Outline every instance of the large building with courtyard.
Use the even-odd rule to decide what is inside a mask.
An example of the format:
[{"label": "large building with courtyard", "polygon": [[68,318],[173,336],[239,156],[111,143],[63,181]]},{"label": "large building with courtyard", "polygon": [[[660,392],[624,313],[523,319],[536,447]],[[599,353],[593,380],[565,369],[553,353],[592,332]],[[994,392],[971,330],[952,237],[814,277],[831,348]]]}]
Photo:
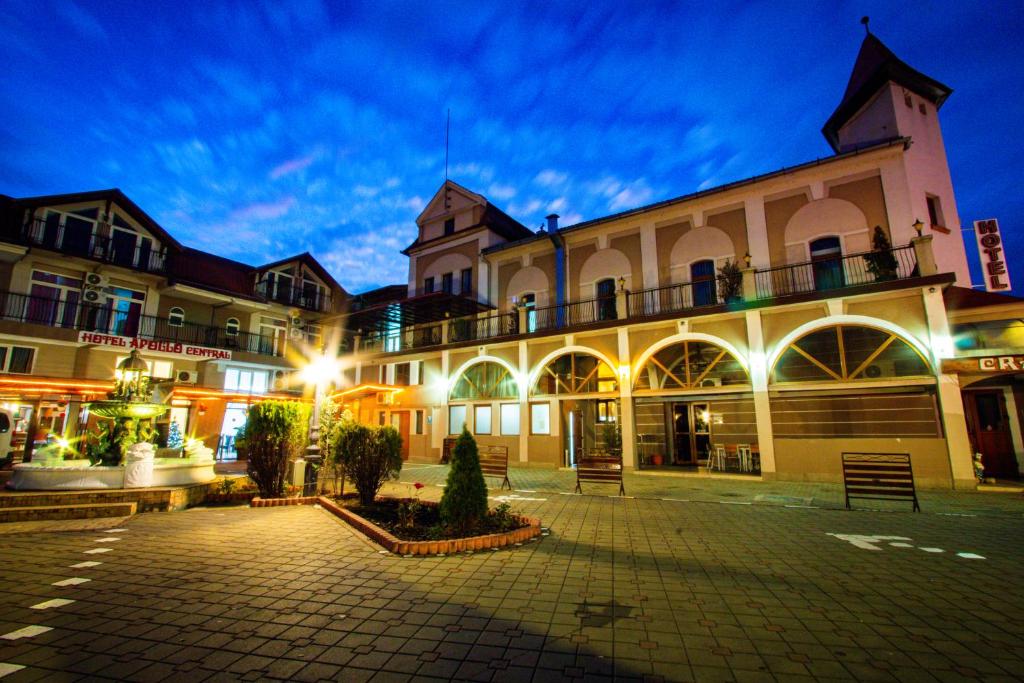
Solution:
[{"label": "large building with courtyard", "polygon": [[[845,452],[908,453],[919,487],[971,487],[976,481],[973,454],[981,452],[987,476],[1017,478],[1022,457],[1021,390],[1024,300],[973,288],[938,115],[951,89],[905,64],[870,33],[862,45],[845,92],[822,130],[834,153],[828,157],[566,227],[552,214],[543,229],[531,230],[471,188],[446,180],[417,219],[418,237],[406,249],[409,281],[351,297],[309,253],[255,267],[186,247],[118,190],[0,199],[0,394],[19,458],[52,434],[75,436],[90,425],[82,404],[111,390],[116,364],[139,347],[171,409],[160,425],[201,437],[224,458],[234,458],[231,440],[250,403],[270,397],[298,398],[303,388],[292,377],[308,349],[328,344],[347,369],[332,395],[365,422],[394,425],[403,436],[403,458],[426,463],[443,460],[451,437],[467,428],[483,447],[506,450],[513,466],[565,468],[590,455],[620,456],[624,467],[647,472],[731,474],[800,481],[840,481]],[[1003,288],[997,226],[982,221],[989,257],[985,290]]]},{"label": "large building with courtyard", "polygon": [[[1017,477],[1022,450],[1017,375],[995,356],[1020,350],[1021,300],[973,289],[938,114],[952,90],[903,62],[870,33],[861,46],[845,93],[822,129],[833,156],[563,228],[554,214],[540,231],[529,230],[474,190],[446,181],[417,219],[418,238],[403,251],[409,261],[407,285],[357,297],[342,321],[353,337],[351,385],[401,387],[401,391],[352,394],[362,419],[398,427],[411,459],[435,461],[443,457],[447,439],[467,427],[483,446],[507,448],[511,462],[524,466],[569,467],[588,454],[621,454],[624,467],[655,471],[723,471],[789,480],[840,481],[843,452],[909,453],[919,487],[970,487],[976,482],[972,454],[982,452],[988,476]],[[999,267],[988,271],[990,289],[1000,289]]]}]

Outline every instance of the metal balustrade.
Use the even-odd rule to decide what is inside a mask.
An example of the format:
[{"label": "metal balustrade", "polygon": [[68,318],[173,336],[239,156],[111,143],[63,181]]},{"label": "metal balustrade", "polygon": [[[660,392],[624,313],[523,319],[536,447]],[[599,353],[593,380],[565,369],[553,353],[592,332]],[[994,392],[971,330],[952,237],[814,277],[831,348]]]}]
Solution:
[{"label": "metal balustrade", "polygon": [[518,334],[518,313],[514,311],[507,313],[496,313],[481,317],[465,317],[449,321],[448,342],[454,342],[484,340]]},{"label": "metal balustrade", "polygon": [[103,262],[152,273],[164,273],[166,269],[166,248],[154,249],[152,244],[144,242],[132,246],[120,245],[111,237],[91,233],[85,230],[67,230],[65,224],[39,218],[25,226],[23,237],[28,244],[60,252],[65,254]]},{"label": "metal balustrade", "polygon": [[725,277],[681,283],[628,293],[628,318],[644,318],[687,311],[698,308],[723,304],[727,296],[737,300],[741,298],[740,283]]},{"label": "metal balustrade", "polygon": [[913,246],[908,245],[885,251],[874,251],[820,259],[756,271],[755,276],[756,299],[766,299],[804,293],[826,291],[881,282],[906,279],[917,276],[917,263]]},{"label": "metal balustrade", "polygon": [[185,322],[172,324],[168,319],[115,309],[106,305],[61,300],[10,292],[0,292],[0,319],[4,320],[42,325],[60,329],[68,329],[160,341],[172,342],[273,356],[283,356],[284,339],[242,331],[230,333],[223,328]]}]

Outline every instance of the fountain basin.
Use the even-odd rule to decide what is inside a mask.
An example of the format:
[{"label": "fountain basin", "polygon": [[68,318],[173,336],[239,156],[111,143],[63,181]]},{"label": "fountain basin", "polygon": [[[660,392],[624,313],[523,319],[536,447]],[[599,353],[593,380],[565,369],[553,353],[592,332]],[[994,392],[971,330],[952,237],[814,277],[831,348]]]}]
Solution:
[{"label": "fountain basin", "polygon": [[[66,460],[59,466],[36,463],[23,463],[15,465],[7,488],[15,490],[63,490],[118,489],[124,488],[126,466],[90,466],[88,460]],[[215,481],[214,460],[197,461],[190,458],[156,458],[154,462],[152,487],[184,486]]]}]

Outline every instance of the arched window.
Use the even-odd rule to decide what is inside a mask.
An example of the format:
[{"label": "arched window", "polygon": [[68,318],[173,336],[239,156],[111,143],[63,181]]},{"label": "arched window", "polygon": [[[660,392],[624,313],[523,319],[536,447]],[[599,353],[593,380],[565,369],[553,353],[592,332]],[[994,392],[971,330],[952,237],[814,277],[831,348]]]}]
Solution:
[{"label": "arched window", "polygon": [[585,353],[566,353],[549,362],[540,373],[530,393],[535,396],[546,395],[598,393],[618,392],[618,383],[614,370],[606,363],[593,355]]},{"label": "arched window", "polygon": [[813,241],[809,245],[813,271],[815,289],[819,291],[843,287],[845,282],[843,269],[841,243],[839,237],[824,237]]},{"label": "arched window", "polygon": [[842,324],[815,330],[792,342],[780,356],[774,366],[772,378],[774,382],[831,381],[855,381],[931,375],[930,366],[923,356],[909,343],[894,333],[873,327]]},{"label": "arched window", "polygon": [[519,393],[516,378],[510,370],[499,363],[491,361],[483,361],[470,366],[461,374],[452,387],[449,398],[453,401],[501,399],[519,399]]},{"label": "arched window", "polygon": [[236,318],[233,317],[228,319],[225,324],[225,332],[227,336],[237,336],[239,331],[240,325],[240,321]]},{"label": "arched window", "polygon": [[703,260],[692,263],[690,267],[693,293],[693,301],[695,306],[705,306],[717,304],[717,298],[714,260]]},{"label": "arched window", "polygon": [[665,347],[653,354],[637,374],[634,388],[638,390],[681,389],[685,390],[750,384],[749,375],[741,363],[726,349],[707,341],[695,340],[686,340]]},{"label": "arched window", "polygon": [[615,280],[612,278],[606,278],[598,281],[595,286],[598,320],[609,320],[616,319],[617,315],[615,293]]},{"label": "arched window", "polygon": [[173,307],[169,310],[168,317],[168,324],[173,327],[182,327],[185,320],[185,313],[183,309],[179,307]]}]

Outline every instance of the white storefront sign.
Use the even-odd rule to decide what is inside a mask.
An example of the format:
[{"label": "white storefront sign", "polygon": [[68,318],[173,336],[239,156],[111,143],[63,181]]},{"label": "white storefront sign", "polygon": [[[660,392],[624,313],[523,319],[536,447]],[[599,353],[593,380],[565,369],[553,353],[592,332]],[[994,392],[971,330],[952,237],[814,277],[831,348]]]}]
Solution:
[{"label": "white storefront sign", "polygon": [[231,350],[220,349],[168,341],[157,341],[85,331],[80,331],[78,342],[123,349],[137,349],[143,352],[148,351],[175,354],[198,360],[231,360],[232,354]]},{"label": "white storefront sign", "polygon": [[1002,242],[998,223],[996,219],[974,221],[974,230],[978,245],[986,291],[993,292],[1005,291],[1011,289],[1011,285],[1006,263],[1004,246]]}]

